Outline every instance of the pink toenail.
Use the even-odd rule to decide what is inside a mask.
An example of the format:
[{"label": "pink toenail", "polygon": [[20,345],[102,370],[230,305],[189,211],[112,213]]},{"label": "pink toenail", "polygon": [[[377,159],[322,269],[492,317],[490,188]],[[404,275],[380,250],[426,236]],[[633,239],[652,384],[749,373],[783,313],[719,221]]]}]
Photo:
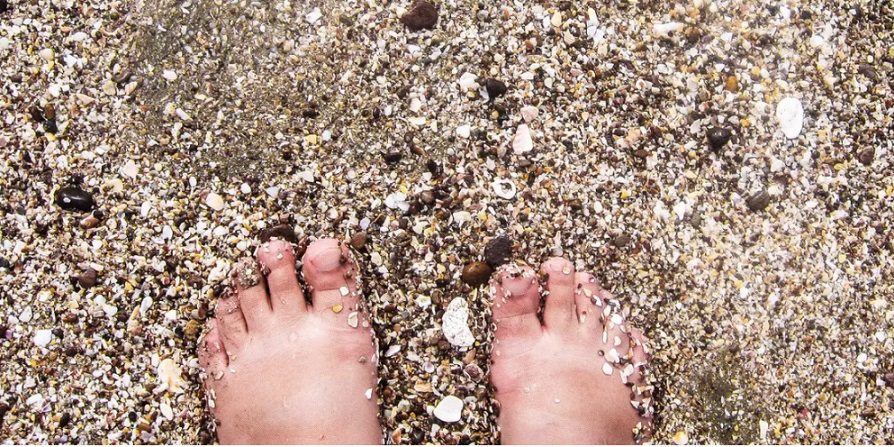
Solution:
[{"label": "pink toenail", "polygon": [[505,278],[503,282],[502,287],[505,292],[507,297],[515,296],[522,296],[533,288],[536,283],[528,278],[520,277],[518,278]]},{"label": "pink toenail", "polygon": [[326,272],[332,271],[337,269],[348,260],[342,261],[344,256],[341,250],[337,248],[328,248],[319,253],[315,254],[311,261],[315,267],[321,271]]}]

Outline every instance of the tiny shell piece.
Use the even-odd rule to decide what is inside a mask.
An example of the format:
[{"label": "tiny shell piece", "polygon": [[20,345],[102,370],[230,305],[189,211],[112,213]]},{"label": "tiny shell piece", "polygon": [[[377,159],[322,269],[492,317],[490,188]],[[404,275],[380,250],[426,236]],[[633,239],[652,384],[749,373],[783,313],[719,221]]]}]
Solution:
[{"label": "tiny shell piece", "polygon": [[605,364],[604,362],[602,369],[605,375],[610,375],[613,373],[613,369],[611,365],[610,364],[606,362]]}]

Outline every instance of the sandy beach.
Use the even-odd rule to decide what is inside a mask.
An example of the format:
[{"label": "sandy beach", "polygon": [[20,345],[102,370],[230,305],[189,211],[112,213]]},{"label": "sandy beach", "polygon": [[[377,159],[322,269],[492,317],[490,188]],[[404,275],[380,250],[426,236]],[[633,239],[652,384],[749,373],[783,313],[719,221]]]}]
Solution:
[{"label": "sandy beach", "polygon": [[[287,237],[301,248],[315,238],[335,237],[349,242],[362,271],[363,286],[380,348],[378,399],[387,443],[498,443],[497,409],[487,377],[492,337],[487,289],[462,276],[464,266],[496,256],[485,249],[496,237],[512,259],[537,264],[552,255],[566,255],[615,294],[651,342],[657,421],[656,443],[828,443],[894,444],[894,146],[894,5],[882,0],[730,0],[549,2],[256,0],[0,0],[0,443],[213,443],[215,439],[201,384],[195,346],[237,259],[252,255],[263,237]],[[442,334],[442,315],[456,297],[466,300],[474,346],[457,349]],[[432,411],[446,395],[463,399],[462,420],[445,424]]]}]

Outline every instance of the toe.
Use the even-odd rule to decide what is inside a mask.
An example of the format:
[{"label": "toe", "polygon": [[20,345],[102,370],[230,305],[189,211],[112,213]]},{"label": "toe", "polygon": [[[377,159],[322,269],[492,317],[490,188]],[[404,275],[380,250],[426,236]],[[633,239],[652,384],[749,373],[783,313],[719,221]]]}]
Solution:
[{"label": "toe", "polygon": [[514,337],[536,337],[542,333],[542,327],[537,316],[541,298],[537,276],[531,267],[512,264],[502,267],[491,283],[491,293],[493,297],[492,309],[492,319],[496,327],[495,335],[500,340],[505,340]]},{"label": "toe", "polygon": [[199,363],[205,375],[205,380],[206,388],[210,388],[210,383],[220,377],[220,373],[224,371],[228,363],[227,355],[224,350],[220,335],[214,321],[211,321],[207,332],[199,342],[198,355]]},{"label": "toe", "polygon": [[545,288],[549,292],[546,297],[544,309],[544,323],[547,330],[553,331],[570,329],[574,327],[573,323],[576,318],[574,307],[575,296],[574,291],[576,285],[575,280],[575,269],[573,264],[565,258],[553,257],[541,265],[541,274],[546,277]]},{"label": "toe", "polygon": [[601,289],[599,284],[595,277],[588,273],[575,273],[575,307],[577,314],[578,320],[582,327],[588,330],[601,330],[601,324],[600,317],[603,305],[603,301],[599,294]]},{"label": "toe", "polygon": [[269,319],[271,312],[270,304],[264,280],[258,262],[254,259],[245,257],[239,260],[234,267],[231,274],[232,282],[236,289],[240,306],[248,329],[255,330],[265,326],[265,322]]},{"label": "toe", "polygon": [[247,327],[245,319],[236,294],[228,289],[219,299],[215,310],[215,314],[217,323],[216,326],[219,333],[219,338],[223,343],[225,353],[229,354],[234,352],[242,347],[247,336]]},{"label": "toe", "polygon": [[258,260],[266,274],[267,287],[269,291],[269,300],[272,310],[279,314],[296,314],[306,309],[306,304],[303,293],[299,284],[295,268],[296,260],[292,245],[286,241],[277,239],[271,239],[260,247],[258,251]]},{"label": "toe", "polygon": [[315,241],[309,245],[303,259],[303,272],[305,280],[310,287],[312,304],[315,312],[319,314],[329,313],[338,314],[344,311],[352,312],[361,310],[361,302],[357,282],[358,271],[347,247],[336,239],[328,238]]}]

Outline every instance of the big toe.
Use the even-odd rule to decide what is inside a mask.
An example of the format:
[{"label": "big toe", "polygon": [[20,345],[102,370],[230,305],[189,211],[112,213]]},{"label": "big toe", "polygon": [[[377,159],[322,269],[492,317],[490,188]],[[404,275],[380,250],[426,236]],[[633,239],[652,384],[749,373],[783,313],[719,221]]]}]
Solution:
[{"label": "big toe", "polygon": [[[315,313],[324,315],[329,314],[338,314],[346,310],[349,315],[362,310],[362,302],[358,285],[358,270],[347,247],[336,239],[327,238],[316,241],[309,245],[303,259],[303,265],[302,269],[306,283],[311,291],[311,300]],[[355,321],[352,316],[349,322],[353,326]]]},{"label": "big toe", "polygon": [[538,278],[534,270],[525,265],[510,264],[501,268],[492,282],[491,292],[493,297],[492,309],[492,319],[496,327],[495,335],[498,341],[506,341],[512,338],[529,338],[539,336],[542,332],[542,327],[537,316],[541,300],[541,296]]}]

